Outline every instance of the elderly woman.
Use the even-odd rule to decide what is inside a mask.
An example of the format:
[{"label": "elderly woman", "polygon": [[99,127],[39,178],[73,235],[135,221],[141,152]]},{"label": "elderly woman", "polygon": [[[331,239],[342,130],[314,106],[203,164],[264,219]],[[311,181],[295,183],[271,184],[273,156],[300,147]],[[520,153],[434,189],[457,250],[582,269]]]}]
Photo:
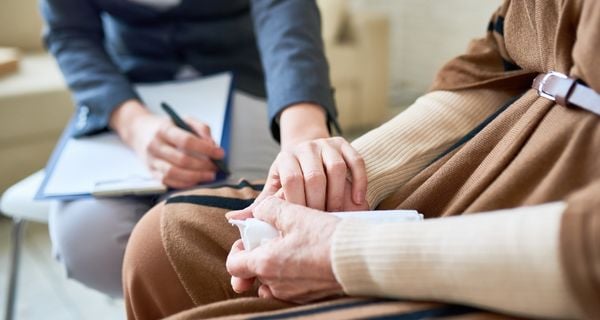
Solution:
[{"label": "elderly woman", "polygon": [[[600,318],[600,238],[600,68],[600,2],[590,0],[506,1],[493,16],[485,38],[472,42],[466,54],[449,62],[436,77],[433,91],[418,99],[407,111],[352,143],[366,163],[368,179],[367,202],[372,209],[416,209],[428,218],[423,222],[379,224],[340,218],[273,197],[260,198],[252,207],[227,214],[231,218],[257,217],[274,225],[282,235],[250,251],[244,250],[235,229],[227,225],[224,213],[251,204],[260,186],[246,183],[217,190],[200,190],[177,195],[152,210],[137,227],[127,251],[124,271],[128,316],[133,319],[163,317],[185,309],[196,308],[176,315],[173,319],[191,319],[230,315],[234,318],[257,317],[390,318],[406,315],[410,318],[458,316],[500,319],[500,313],[526,317],[575,318]],[[408,299],[463,304],[476,308],[410,302],[380,298]],[[358,209],[346,192],[345,210]],[[336,297],[330,301],[301,306],[292,305]],[[341,295],[380,297],[376,299],[340,298]],[[270,176],[265,189],[277,189]],[[278,195],[290,200],[285,190]]]}]

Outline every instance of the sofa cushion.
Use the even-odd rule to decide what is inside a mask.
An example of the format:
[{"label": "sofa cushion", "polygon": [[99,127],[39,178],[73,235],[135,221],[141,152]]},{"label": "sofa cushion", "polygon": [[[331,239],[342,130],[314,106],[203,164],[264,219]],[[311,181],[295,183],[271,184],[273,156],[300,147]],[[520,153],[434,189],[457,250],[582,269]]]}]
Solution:
[{"label": "sofa cushion", "polygon": [[37,51],[41,50],[42,46],[41,34],[42,30],[42,20],[39,12],[37,0],[2,0],[0,3],[0,45],[15,47],[28,51]]},{"label": "sofa cushion", "polygon": [[71,99],[61,74],[52,57],[46,54],[38,54],[34,55],[25,55],[22,59],[17,73],[0,78],[0,122],[2,126],[0,137],[0,146],[9,143],[13,140],[50,131],[59,131],[63,129],[65,123],[73,109]]},{"label": "sofa cushion", "polygon": [[14,73],[18,70],[19,58],[19,52],[16,48],[0,47],[0,77],[13,73]]},{"label": "sofa cushion", "polygon": [[20,68],[16,73],[0,78],[0,134],[0,192],[12,184],[43,167],[60,134],[63,130],[73,110],[71,99],[60,72],[52,58],[45,54],[26,55],[21,59]]}]

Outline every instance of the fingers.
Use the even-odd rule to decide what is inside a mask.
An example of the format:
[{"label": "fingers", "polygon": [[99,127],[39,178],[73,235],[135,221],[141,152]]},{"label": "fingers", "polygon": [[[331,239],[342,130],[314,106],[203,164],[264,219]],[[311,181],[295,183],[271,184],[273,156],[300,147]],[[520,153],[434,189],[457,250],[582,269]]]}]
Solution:
[{"label": "fingers", "polygon": [[280,199],[284,199],[283,194],[283,190],[279,181],[278,173],[273,173],[277,170],[276,166],[272,166],[269,175],[261,192],[250,206],[241,210],[231,211],[225,214],[227,219],[244,220],[253,217],[252,211],[255,207],[265,199],[271,196],[276,196],[280,198]]},{"label": "fingers", "polygon": [[[367,178],[364,161],[358,152],[343,138],[337,137],[307,142],[302,146],[294,150],[293,156],[295,156],[302,170],[303,176],[305,199],[305,205],[294,198],[292,202],[288,197],[290,187],[286,189],[286,181],[282,181],[285,197],[293,203],[302,204],[318,210],[339,211],[346,207],[345,202],[350,201],[357,205],[362,205],[366,202]],[[352,173],[351,185],[352,191],[351,198],[346,198],[345,190],[348,172]],[[280,169],[281,175],[286,174],[286,169]],[[292,195],[296,198],[300,195]]]},{"label": "fingers", "polygon": [[369,210],[369,207],[366,200],[365,202],[364,200],[363,204],[359,205],[355,204],[356,203],[352,200],[352,187],[350,179],[346,179],[346,185],[344,191],[345,192],[344,199],[348,200],[345,200],[343,206],[342,211],[364,211]]},{"label": "fingers", "polygon": [[233,290],[237,293],[243,293],[249,290],[253,287],[255,280],[255,278],[248,279],[244,279],[232,276],[231,279],[231,285]]},{"label": "fingers", "polygon": [[323,213],[323,212],[314,210],[306,207],[290,203],[275,196],[272,196],[265,199],[253,209],[253,216],[258,219],[262,220],[274,226],[277,230],[281,231],[284,235],[288,233],[293,229],[298,215],[303,216],[315,213]]},{"label": "fingers", "polygon": [[304,181],[303,172],[298,162],[295,157],[285,152],[281,152],[276,160],[278,163],[278,168],[277,172],[279,176],[278,178],[281,182],[282,187],[284,191],[286,199],[290,202],[305,206],[306,204]]},{"label": "fingers", "polygon": [[[153,173],[161,182],[170,187],[181,189],[191,187],[199,183],[213,181],[216,176],[217,168],[209,158],[222,158],[224,155],[224,151],[214,144],[213,140],[199,137],[175,126],[169,121],[165,121],[158,130],[154,138],[147,147],[148,160],[148,165]],[[210,133],[208,127],[196,121],[190,121],[190,124],[196,126],[195,130],[200,130],[206,133]]]},{"label": "fingers", "polygon": [[232,246],[232,248],[226,262],[226,267],[228,271],[233,275],[231,279],[231,284],[234,291],[238,293],[242,293],[251,289],[253,285],[254,281],[254,277],[250,276],[246,278],[239,277],[240,272],[245,264],[241,259],[244,259],[244,255],[239,256],[244,252],[243,244],[241,240],[237,240]]},{"label": "fingers", "polygon": [[289,202],[284,201],[279,198],[274,196],[271,196],[266,198],[257,205],[253,210],[253,216],[258,219],[266,222],[276,227],[279,231],[284,231],[279,224],[283,221],[283,217],[279,217],[286,209],[289,204]]},{"label": "fingers", "polygon": [[363,158],[360,155],[352,146],[346,143],[341,146],[341,151],[346,163],[350,169],[352,176],[352,198],[354,203],[358,205],[364,204],[366,200],[367,184],[368,183],[365,165]]},{"label": "fingers", "polygon": [[216,171],[217,169],[215,165],[205,156],[195,157],[187,154],[167,143],[159,139],[156,139],[149,145],[148,150],[149,154],[156,158],[162,159],[174,165],[183,169],[194,170]]},{"label": "fingers", "polygon": [[[320,210],[325,210],[325,204],[327,196],[327,178],[323,166],[323,161],[321,153],[321,148],[316,144],[307,144],[306,147],[297,152],[298,161],[301,168],[303,177],[306,206]],[[289,194],[285,190],[286,195]]]},{"label": "fingers", "polygon": [[327,188],[326,192],[327,198],[326,202],[327,206],[327,211],[331,212],[342,211],[343,206],[345,186],[346,184],[347,166],[342,155],[329,145],[323,147],[322,156],[323,154],[323,163],[326,169],[327,175]]},{"label": "fingers", "polygon": [[189,170],[177,167],[161,159],[154,159],[150,164],[150,169],[161,182],[170,187],[181,189],[191,187],[201,182],[213,181],[217,174],[213,171],[201,171]]},{"label": "fingers", "polygon": [[[331,236],[339,219],[332,215],[321,213],[319,217],[309,214],[315,210],[289,203],[279,199],[271,195],[255,207],[255,216],[275,225],[283,233],[283,237],[271,240],[250,251],[246,251],[241,240],[237,240],[232,246],[226,262],[227,271],[232,275],[231,284],[234,291],[243,292],[253,287],[254,281],[258,280],[261,284],[258,294],[264,298],[274,298],[292,301],[307,301],[341,292],[341,287],[336,280],[327,254],[330,250]],[[316,230],[311,227],[314,223],[323,221],[325,219],[323,227]],[[308,243],[305,239],[312,239]]]},{"label": "fingers", "polygon": [[273,196],[280,199],[285,201],[286,199],[285,200],[285,195],[283,191],[283,189],[279,190],[277,193],[276,192]]},{"label": "fingers", "polygon": [[[343,295],[343,290],[339,284],[335,283],[321,281],[317,283],[311,283],[305,284],[305,287],[309,285],[311,289],[304,293],[298,293],[288,294],[287,299],[282,300],[290,301],[301,304],[305,304],[314,301],[318,300],[322,300],[326,298],[331,298],[337,296],[339,297]],[[274,298],[279,298],[276,294]]]},{"label": "fingers", "polygon": [[177,127],[170,123],[166,123],[159,131],[159,137],[169,144],[181,150],[189,155],[204,155],[216,159],[220,159],[224,157],[224,152],[222,149],[215,145],[212,139],[202,138]]},{"label": "fingers", "polygon": [[252,205],[242,210],[231,211],[227,213],[226,214],[226,218],[230,220],[232,219],[235,220],[244,220],[252,217],[252,210],[253,206]]},{"label": "fingers", "polygon": [[257,273],[256,268],[255,258],[257,255],[256,251],[260,249],[259,247],[252,251],[245,251],[241,239],[238,239],[232,246],[231,250],[227,258],[226,263],[226,268],[229,273],[234,277],[242,279],[249,279],[254,278]]},{"label": "fingers", "polygon": [[343,290],[339,284],[335,281],[328,280],[300,278],[302,279],[293,279],[266,281],[260,285],[258,292],[259,296],[263,298],[271,298],[298,303],[307,303],[313,301],[335,296],[339,296],[343,294]]},{"label": "fingers", "polygon": [[255,200],[253,205],[260,203],[264,199],[269,196],[273,195],[282,190],[282,186],[279,175],[278,170],[277,159],[271,167],[269,171],[267,179],[265,183],[261,192]]},{"label": "fingers", "polygon": [[[255,202],[260,202],[266,197],[282,191],[281,197],[292,203],[310,207],[318,210],[341,211],[346,207],[350,207],[349,202],[356,206],[362,206],[366,202],[367,178],[364,161],[358,152],[354,150],[350,144],[342,138],[329,138],[304,142],[300,145],[285,150],[280,153],[271,168],[265,188]],[[346,190],[348,181],[352,184],[349,198]]]},{"label": "fingers", "polygon": [[264,285],[264,284],[260,286],[258,290],[258,295],[260,298],[269,299],[274,299],[275,297],[271,291],[272,290],[268,287],[270,286]]},{"label": "fingers", "polygon": [[202,122],[190,117],[185,117],[184,121],[201,137],[210,140],[216,147],[216,144],[213,139],[211,134],[211,130],[209,126]]}]

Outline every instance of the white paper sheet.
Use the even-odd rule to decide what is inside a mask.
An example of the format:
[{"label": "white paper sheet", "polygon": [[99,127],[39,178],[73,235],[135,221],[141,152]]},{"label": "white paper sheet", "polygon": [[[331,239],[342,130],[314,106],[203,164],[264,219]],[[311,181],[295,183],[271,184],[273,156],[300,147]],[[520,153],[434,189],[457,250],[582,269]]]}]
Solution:
[{"label": "white paper sheet", "polygon": [[[153,178],[147,167],[129,147],[125,145],[115,133],[108,132],[102,134],[75,139],[71,138],[65,143],[58,159],[50,172],[42,193],[43,197],[54,197],[91,194],[96,190],[99,195],[115,195],[157,193],[167,190],[165,186]],[[151,111],[157,114],[165,114],[160,107],[161,102],[166,102],[182,116],[191,116],[209,125],[215,142],[220,145],[225,125],[226,113],[232,78],[231,74],[227,73],[190,81],[142,85],[135,87],[141,98]]]},{"label": "white paper sheet", "polygon": [[230,74],[222,74],[215,76],[203,78],[198,80],[140,85],[136,86],[136,90],[146,105],[152,112],[157,114],[166,115],[160,106],[162,102],[166,102],[182,117],[190,116],[207,124],[211,129],[211,133],[215,142],[220,146],[224,127],[225,115],[225,109],[232,79]]}]

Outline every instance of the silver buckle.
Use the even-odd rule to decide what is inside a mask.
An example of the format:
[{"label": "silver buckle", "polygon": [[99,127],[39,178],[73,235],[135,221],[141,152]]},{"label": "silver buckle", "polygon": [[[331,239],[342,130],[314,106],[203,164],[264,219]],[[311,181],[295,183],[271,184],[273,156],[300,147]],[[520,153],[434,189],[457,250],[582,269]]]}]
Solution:
[{"label": "silver buckle", "polygon": [[539,96],[543,97],[552,101],[556,101],[555,97],[543,91],[543,88],[546,83],[551,76],[555,76],[559,78],[566,79],[568,78],[568,76],[564,74],[554,71],[552,71],[548,73],[544,75],[544,76],[540,82],[538,88],[537,88]]}]

